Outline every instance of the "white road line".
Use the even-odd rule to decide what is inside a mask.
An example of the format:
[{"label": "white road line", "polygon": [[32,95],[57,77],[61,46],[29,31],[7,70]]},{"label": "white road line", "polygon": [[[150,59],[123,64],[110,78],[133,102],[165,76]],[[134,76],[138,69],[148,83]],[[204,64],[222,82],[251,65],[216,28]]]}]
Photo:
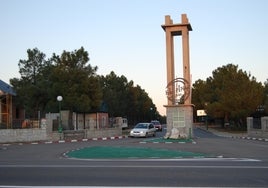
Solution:
[{"label": "white road line", "polygon": [[257,165],[252,166],[246,165],[248,166],[239,166],[231,165],[233,166],[227,165],[229,166],[223,165],[215,165],[211,166],[207,165],[162,165],[109,165],[105,164],[107,165],[0,165],[0,168],[175,168],[190,169],[188,168],[195,169],[268,169],[268,166],[255,166]]},{"label": "white road line", "polygon": [[168,158],[170,159],[162,158],[134,158],[116,159],[92,159],[74,158],[66,158],[72,160],[91,161],[100,161],[117,162],[123,161],[136,162],[134,161],[141,162],[143,161],[148,162],[153,161],[157,162],[172,161],[185,161],[183,162],[192,161],[218,161],[216,162],[225,161],[244,162],[260,162],[262,161],[257,159],[243,158],[223,158],[222,156],[218,156],[220,157],[212,158],[199,157],[191,158]]},{"label": "white road line", "polygon": [[[1,186],[0,184],[0,188],[53,188],[51,187],[60,188],[125,188],[126,186]],[[166,187],[146,187],[140,186],[136,187],[132,186],[128,186],[126,187],[129,188],[168,188]],[[177,187],[167,187],[170,188],[201,188],[199,187],[181,187],[175,186]],[[202,187],[205,188],[215,188],[213,187]],[[224,187],[227,188],[229,187]]]}]

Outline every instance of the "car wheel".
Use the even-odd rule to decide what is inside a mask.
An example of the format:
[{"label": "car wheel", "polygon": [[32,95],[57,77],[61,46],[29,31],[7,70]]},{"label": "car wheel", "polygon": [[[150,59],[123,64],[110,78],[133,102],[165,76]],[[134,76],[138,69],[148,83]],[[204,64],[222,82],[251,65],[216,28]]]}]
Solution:
[{"label": "car wheel", "polygon": [[147,138],[148,137],[148,133],[147,131],[145,137]]}]

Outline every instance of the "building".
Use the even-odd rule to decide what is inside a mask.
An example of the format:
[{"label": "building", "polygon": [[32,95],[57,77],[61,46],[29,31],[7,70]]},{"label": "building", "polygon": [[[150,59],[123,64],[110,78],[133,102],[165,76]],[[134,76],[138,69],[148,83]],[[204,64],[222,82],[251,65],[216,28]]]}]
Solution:
[{"label": "building", "polygon": [[13,117],[15,114],[16,110],[13,104],[13,97],[17,95],[16,94],[12,87],[6,83],[4,81],[0,80],[0,128],[2,129],[4,128],[9,129],[7,128],[12,128]]}]

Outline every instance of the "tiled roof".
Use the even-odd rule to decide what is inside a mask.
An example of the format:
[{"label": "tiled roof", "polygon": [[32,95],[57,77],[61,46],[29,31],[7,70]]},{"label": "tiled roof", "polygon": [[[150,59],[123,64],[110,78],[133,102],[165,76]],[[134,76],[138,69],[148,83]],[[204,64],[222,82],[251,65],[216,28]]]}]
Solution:
[{"label": "tiled roof", "polygon": [[13,86],[11,86],[0,79],[0,91],[5,92],[3,93],[9,94],[15,96],[16,94],[12,87]]}]

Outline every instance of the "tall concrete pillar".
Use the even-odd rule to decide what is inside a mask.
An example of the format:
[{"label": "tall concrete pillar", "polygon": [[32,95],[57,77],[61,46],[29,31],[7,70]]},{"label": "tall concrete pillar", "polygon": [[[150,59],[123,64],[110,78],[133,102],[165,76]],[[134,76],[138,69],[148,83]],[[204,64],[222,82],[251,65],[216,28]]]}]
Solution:
[{"label": "tall concrete pillar", "polygon": [[[183,49],[182,47],[183,53],[183,78],[191,84],[190,66],[190,61],[189,38],[189,32],[188,28],[184,27],[184,29],[182,31],[182,43]],[[185,99],[184,104],[190,105],[191,103],[191,96],[190,96]],[[188,23],[188,20],[187,21]]]},{"label": "tall concrete pillar", "polygon": [[[174,62],[174,42],[172,33],[169,31],[167,32],[166,33],[166,54],[167,78],[167,84],[171,81],[175,79]],[[173,101],[175,101],[175,85],[171,84],[173,85],[169,85],[167,89],[172,92],[172,96],[171,100],[168,100],[168,105],[172,105]],[[165,25],[172,25],[173,23],[173,22],[170,18],[170,16],[165,16]]]},{"label": "tall concrete pillar", "polygon": [[[162,25],[162,27],[165,31],[166,35],[166,54],[167,76],[167,82],[168,88],[166,89],[172,93],[170,93],[171,97],[168,101],[168,105],[172,105],[176,104],[175,96],[176,98],[175,89],[175,83],[173,84],[169,84],[175,80],[174,51],[174,36],[182,36],[182,47],[183,75],[183,79],[190,84],[191,83],[190,68],[189,42],[189,31],[192,31],[192,28],[189,22],[186,14],[182,14],[181,17],[181,24],[173,24],[173,20],[171,19],[169,15],[165,16],[165,25]],[[190,96],[185,99],[184,104],[186,104],[190,105],[191,103],[191,98]]]},{"label": "tall concrete pillar", "polygon": [[[166,137],[175,138],[188,137],[188,138],[192,136],[193,110],[193,106],[191,103],[191,84],[190,65],[189,42],[189,31],[192,31],[192,28],[189,22],[186,14],[181,14],[181,23],[175,25],[169,15],[165,16],[165,24],[161,26],[164,30],[166,35],[166,56],[167,78],[167,85],[166,92],[168,101],[166,106],[165,104],[167,115],[167,133]],[[182,36],[182,59],[183,65],[182,67],[183,77],[175,78],[174,53],[174,36]]]}]

